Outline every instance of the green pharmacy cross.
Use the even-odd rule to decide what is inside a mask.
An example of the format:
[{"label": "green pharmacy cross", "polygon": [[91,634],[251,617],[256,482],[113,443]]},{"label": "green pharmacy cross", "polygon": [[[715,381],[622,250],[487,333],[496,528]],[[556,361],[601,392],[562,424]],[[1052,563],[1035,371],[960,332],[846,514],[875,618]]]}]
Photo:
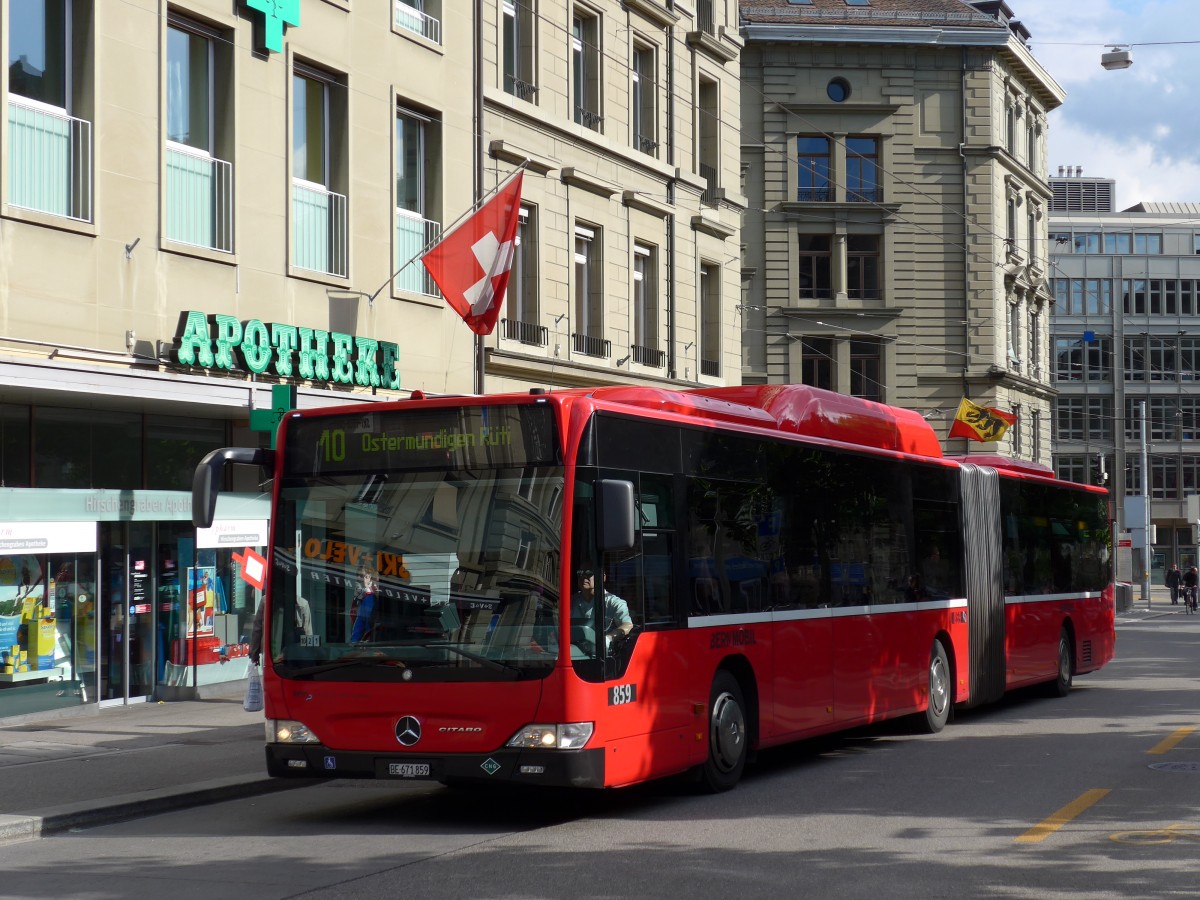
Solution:
[{"label": "green pharmacy cross", "polygon": [[253,431],[265,432],[269,434],[269,447],[275,450],[278,425],[285,414],[296,407],[297,394],[295,384],[272,385],[272,407],[265,409],[254,409],[250,411],[249,420],[249,428]]},{"label": "green pharmacy cross", "polygon": [[267,51],[282,52],[284,24],[295,27],[300,25],[300,0],[245,0],[246,6],[263,14],[263,46]]}]

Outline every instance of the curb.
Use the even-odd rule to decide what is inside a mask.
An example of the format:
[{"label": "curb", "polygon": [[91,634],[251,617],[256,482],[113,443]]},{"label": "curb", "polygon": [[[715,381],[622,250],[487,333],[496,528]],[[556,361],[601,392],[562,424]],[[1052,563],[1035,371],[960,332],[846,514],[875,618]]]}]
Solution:
[{"label": "curb", "polygon": [[185,788],[165,788],[48,808],[31,815],[0,815],[0,844],[32,839],[63,832],[76,828],[93,827],[185,808],[261,795],[301,787],[315,783],[303,780],[281,779],[253,775],[239,776],[196,783]]}]

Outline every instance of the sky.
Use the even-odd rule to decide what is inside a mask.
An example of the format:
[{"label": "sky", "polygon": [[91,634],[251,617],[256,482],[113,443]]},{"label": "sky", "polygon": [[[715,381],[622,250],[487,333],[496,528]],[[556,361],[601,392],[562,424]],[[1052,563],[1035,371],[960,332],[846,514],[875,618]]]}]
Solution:
[{"label": "sky", "polygon": [[[1116,210],[1144,201],[1200,203],[1200,92],[1195,89],[1200,67],[1200,0],[1007,0],[1015,16],[1032,34],[1030,46],[1034,55],[1067,94],[1064,104],[1049,116],[1049,173],[1056,176],[1059,166],[1082,166],[1083,175],[1116,179]],[[1108,71],[1100,65],[1101,55],[1116,44],[1131,45],[1133,64],[1129,69]]]}]

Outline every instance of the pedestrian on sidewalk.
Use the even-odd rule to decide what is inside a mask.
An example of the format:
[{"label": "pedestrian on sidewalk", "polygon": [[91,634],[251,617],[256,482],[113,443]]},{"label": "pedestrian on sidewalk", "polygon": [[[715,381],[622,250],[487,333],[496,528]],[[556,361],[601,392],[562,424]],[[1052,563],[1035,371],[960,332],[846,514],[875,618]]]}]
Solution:
[{"label": "pedestrian on sidewalk", "polygon": [[1180,572],[1177,564],[1172,564],[1165,575],[1165,584],[1170,590],[1171,603],[1177,606],[1180,587],[1182,582],[1182,573]]}]

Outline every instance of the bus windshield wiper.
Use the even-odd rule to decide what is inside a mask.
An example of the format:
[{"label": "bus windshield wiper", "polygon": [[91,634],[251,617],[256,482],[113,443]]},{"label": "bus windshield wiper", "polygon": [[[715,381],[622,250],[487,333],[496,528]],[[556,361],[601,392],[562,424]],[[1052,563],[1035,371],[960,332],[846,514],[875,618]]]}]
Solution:
[{"label": "bus windshield wiper", "polygon": [[518,667],[497,661],[465,649],[451,642],[432,642],[419,645],[424,648],[430,649],[435,648],[445,648],[466,658],[496,670],[515,673],[518,678],[523,675],[523,671]]},{"label": "bus windshield wiper", "polygon": [[288,674],[297,677],[316,674],[359,665],[370,667],[376,666],[389,667],[407,668],[406,663],[401,660],[378,653],[358,653],[345,655],[338,659],[323,663],[300,668]]}]

